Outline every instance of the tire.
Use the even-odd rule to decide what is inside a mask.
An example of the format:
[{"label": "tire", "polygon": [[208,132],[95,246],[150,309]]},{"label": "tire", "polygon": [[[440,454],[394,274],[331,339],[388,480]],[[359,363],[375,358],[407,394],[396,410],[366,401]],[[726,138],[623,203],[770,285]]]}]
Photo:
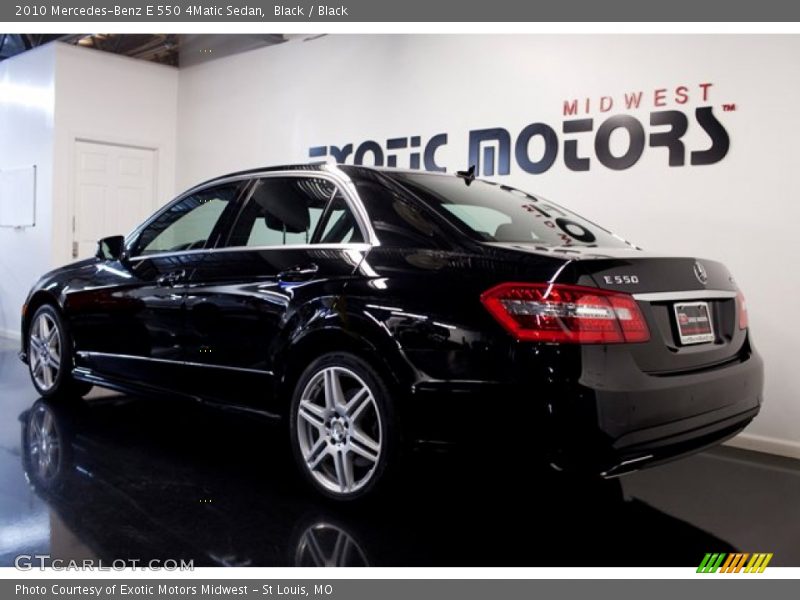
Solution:
[{"label": "tire", "polygon": [[306,481],[320,494],[337,501],[351,501],[375,494],[378,489],[386,487],[390,472],[397,470],[398,443],[391,395],[383,379],[367,362],[350,353],[328,353],[314,360],[300,376],[295,386],[290,409],[290,442],[295,460]]},{"label": "tire", "polygon": [[39,395],[44,398],[70,397],[79,398],[88,393],[92,386],[88,383],[77,381],[72,377],[73,359],[73,347],[70,335],[58,311],[52,305],[44,304],[36,311],[30,322],[27,334],[28,364],[32,382]]}]

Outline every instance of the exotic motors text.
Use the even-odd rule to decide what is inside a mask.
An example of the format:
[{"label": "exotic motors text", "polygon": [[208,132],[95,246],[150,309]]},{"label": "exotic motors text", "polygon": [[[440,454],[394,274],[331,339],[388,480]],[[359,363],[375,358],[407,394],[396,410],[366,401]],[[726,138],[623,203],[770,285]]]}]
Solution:
[{"label": "exotic motors text", "polygon": [[[659,88],[647,94],[643,91],[625,93],[616,98],[612,96],[564,100],[562,112],[566,118],[558,128],[542,122],[530,123],[513,136],[509,130],[501,127],[470,130],[468,134],[468,164],[476,167],[476,173],[483,176],[506,175],[511,174],[512,162],[523,171],[532,174],[542,174],[552,168],[561,152],[563,164],[571,171],[589,171],[597,162],[610,170],[626,170],[638,162],[646,148],[663,148],[667,163],[670,167],[709,165],[719,162],[727,155],[730,145],[729,133],[715,114],[713,105],[705,105],[686,110],[685,105],[696,95],[699,102],[710,103],[712,83],[702,83],[692,87],[681,85],[671,89]],[[310,158],[332,157],[336,162],[417,169],[443,172],[447,170],[436,154],[449,143],[450,134],[440,133],[424,140],[420,135],[391,138],[382,143],[374,140],[336,145],[310,147],[308,153]],[[628,114],[615,114],[597,119],[586,115],[596,111],[604,116],[618,105],[627,110],[639,109],[645,105],[655,108],[645,120]],[[688,147],[684,139],[691,120],[705,133],[706,142],[699,147]],[[626,135],[625,150],[613,152],[611,138],[616,130],[624,130]],[[532,140],[538,142],[539,151],[532,157],[530,148]],[[726,112],[735,111],[735,104],[722,104],[721,111]],[[564,140],[559,141],[559,128]],[[402,165],[397,157],[404,157]]]}]

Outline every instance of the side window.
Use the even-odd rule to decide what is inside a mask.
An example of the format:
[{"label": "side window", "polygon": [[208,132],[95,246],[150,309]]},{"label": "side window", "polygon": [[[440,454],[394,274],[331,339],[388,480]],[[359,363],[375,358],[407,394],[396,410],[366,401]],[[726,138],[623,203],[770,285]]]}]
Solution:
[{"label": "side window", "polygon": [[207,189],[186,197],[173,205],[145,228],[141,234],[137,243],[135,254],[145,255],[203,248],[206,244],[220,218],[227,207],[235,198],[240,188],[239,182]]},{"label": "side window", "polygon": [[256,181],[252,194],[234,227],[227,245],[248,247],[296,245],[310,244],[315,240],[314,234],[324,219],[323,231],[331,244],[361,237],[359,230],[336,186],[327,180],[311,177],[268,177]]},{"label": "side window", "polygon": [[409,201],[406,193],[384,181],[365,177],[356,182],[356,186],[377,236],[382,246],[433,249],[438,249],[445,246],[442,240],[446,239],[435,218],[431,214],[423,212],[417,203]]},{"label": "side window", "polygon": [[319,237],[316,242],[323,244],[346,243],[359,243],[365,241],[355,218],[340,191],[338,189],[336,194],[332,199],[325,216],[325,220],[321,227]]}]

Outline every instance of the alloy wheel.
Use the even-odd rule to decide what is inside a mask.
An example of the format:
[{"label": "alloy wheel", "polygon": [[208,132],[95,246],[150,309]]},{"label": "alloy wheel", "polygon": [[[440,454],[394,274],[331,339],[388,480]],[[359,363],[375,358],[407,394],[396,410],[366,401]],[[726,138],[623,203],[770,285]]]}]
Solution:
[{"label": "alloy wheel", "polygon": [[62,344],[59,330],[52,315],[42,311],[31,326],[29,339],[30,367],[32,375],[40,389],[44,391],[50,390],[55,384],[61,368],[61,360]]},{"label": "alloy wheel", "polygon": [[360,376],[349,369],[341,366],[331,366],[318,371],[306,384],[297,408],[296,423],[299,446],[304,464],[316,482],[331,492],[342,495],[352,494],[365,486],[372,478],[381,457],[383,428],[380,413],[373,392]]}]

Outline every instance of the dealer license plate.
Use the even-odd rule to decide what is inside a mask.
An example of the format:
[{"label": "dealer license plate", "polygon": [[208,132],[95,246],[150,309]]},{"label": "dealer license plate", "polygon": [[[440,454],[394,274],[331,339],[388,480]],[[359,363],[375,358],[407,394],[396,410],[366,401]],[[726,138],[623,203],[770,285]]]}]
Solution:
[{"label": "dealer license plate", "polygon": [[674,308],[679,336],[680,341],[682,345],[686,345],[713,342],[715,338],[713,328],[710,309],[707,302],[693,302],[689,303],[675,303]]}]

